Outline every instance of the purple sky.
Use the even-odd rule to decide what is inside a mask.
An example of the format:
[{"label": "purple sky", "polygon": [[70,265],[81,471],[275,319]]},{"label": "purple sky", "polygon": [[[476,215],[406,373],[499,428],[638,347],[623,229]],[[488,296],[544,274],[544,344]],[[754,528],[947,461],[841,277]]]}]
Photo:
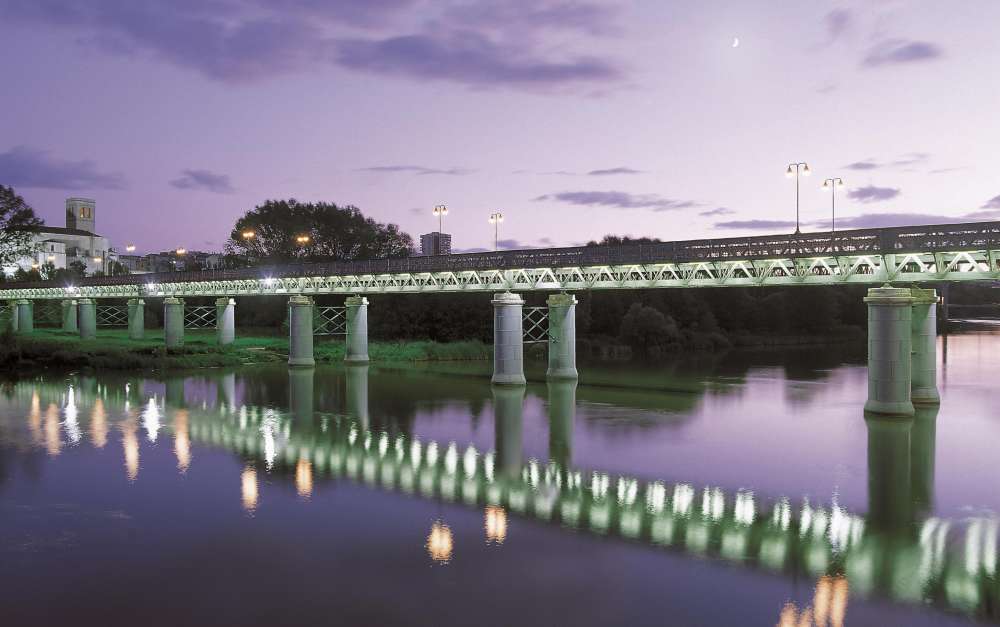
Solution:
[{"label": "purple sky", "polygon": [[829,227],[830,197],[818,189],[825,177],[841,176],[848,185],[837,201],[840,227],[1000,218],[1000,47],[996,35],[1000,6],[995,0],[952,2],[873,0],[853,2],[731,1],[609,2],[574,0],[0,0],[0,70],[4,79],[0,137],[0,183],[14,185],[49,223],[62,225],[63,198],[76,194],[98,199],[98,230],[121,248],[128,241],[143,249],[220,249],[236,217],[269,197],[353,203],[378,220],[396,222],[414,236],[437,228],[431,207],[444,202],[451,211],[444,224],[460,250],[491,246],[490,211],[504,211],[503,238],[518,246],[570,245],[610,233],[679,238],[789,231],[794,215],[794,184],[782,174],[789,161],[807,160],[815,173],[802,184],[802,219],[809,229]]}]

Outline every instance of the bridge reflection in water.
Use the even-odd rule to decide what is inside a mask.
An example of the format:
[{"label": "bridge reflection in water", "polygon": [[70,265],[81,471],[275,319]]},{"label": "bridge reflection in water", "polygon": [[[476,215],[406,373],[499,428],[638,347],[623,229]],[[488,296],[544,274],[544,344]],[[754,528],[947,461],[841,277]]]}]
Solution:
[{"label": "bridge reflection in water", "polygon": [[[817,581],[813,605],[800,609],[790,604],[780,610],[779,624],[842,624],[848,592],[936,606],[995,620],[1000,618],[1000,588],[996,579],[998,519],[993,517],[950,520],[933,517],[936,407],[919,409],[914,419],[865,417],[868,433],[868,513],[853,513],[838,505],[766,497],[744,489],[728,492],[717,487],[636,478],[573,466],[576,382],[548,382],[549,460],[523,459],[523,389],[493,387],[494,450],[417,438],[400,428],[372,428],[368,410],[368,366],[346,366],[344,414],[316,413],[313,369],[288,370],[288,410],[238,403],[234,374],[217,375],[215,401],[187,404],[184,379],[167,379],[162,395],[144,392],[142,381],[112,388],[78,376],[68,388],[30,381],[14,385],[13,396],[19,407],[30,406],[27,422],[30,436],[51,455],[60,455],[63,435],[71,445],[83,441],[85,428],[93,447],[106,447],[110,429],[120,429],[126,475],[134,481],[140,472],[141,438],[155,443],[162,432],[171,432],[179,473],[196,463],[192,442],[230,449],[248,461],[240,477],[241,504],[249,513],[261,508],[258,472],[289,473],[300,496],[310,498],[319,480],[343,478],[376,488],[478,508],[483,510],[485,541],[500,544],[507,538],[507,515],[527,517],[566,528],[725,561]],[[425,547],[433,561],[447,564],[456,549],[451,531],[441,519],[430,528]],[[124,409],[123,418],[112,426],[108,407]]]}]

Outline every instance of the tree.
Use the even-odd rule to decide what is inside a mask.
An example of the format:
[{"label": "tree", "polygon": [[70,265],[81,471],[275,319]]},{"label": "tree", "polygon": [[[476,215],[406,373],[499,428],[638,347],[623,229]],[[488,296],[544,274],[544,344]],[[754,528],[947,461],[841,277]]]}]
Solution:
[{"label": "tree", "polygon": [[7,266],[32,253],[32,236],[42,224],[41,220],[37,218],[32,208],[25,202],[23,198],[17,195],[12,187],[0,185],[0,266]]},{"label": "tree", "polygon": [[597,246],[614,246],[634,244],[642,244],[659,243],[662,241],[658,238],[642,237],[634,238],[630,236],[621,236],[608,234],[604,236],[600,241],[589,241],[587,244],[588,247]]},{"label": "tree", "polygon": [[681,336],[675,321],[652,307],[644,306],[640,303],[633,303],[628,311],[622,319],[620,330],[621,339],[635,350],[647,353],[655,353],[659,350],[671,344],[679,342]]},{"label": "tree", "polygon": [[[364,216],[358,208],[353,206],[341,206],[331,203],[302,203],[291,200],[269,200],[248,212],[238,220],[226,245],[227,253],[241,256],[252,262],[276,262],[294,260],[325,261],[342,260],[359,260],[389,257],[406,257],[412,254],[414,241],[395,224],[382,224]],[[297,240],[301,237],[308,238],[305,242]]]}]

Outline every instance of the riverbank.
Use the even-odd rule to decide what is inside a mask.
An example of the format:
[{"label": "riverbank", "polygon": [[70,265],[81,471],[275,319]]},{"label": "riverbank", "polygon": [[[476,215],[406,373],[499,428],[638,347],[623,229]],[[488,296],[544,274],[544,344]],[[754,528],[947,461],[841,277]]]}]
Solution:
[{"label": "riverbank", "polygon": [[[75,334],[49,329],[37,329],[29,336],[6,334],[0,338],[0,371],[26,370],[52,367],[97,370],[173,370],[197,368],[228,367],[256,364],[286,362],[288,357],[288,338],[272,336],[254,336],[238,337],[232,345],[221,347],[215,343],[215,331],[187,331],[183,349],[165,349],[162,331],[147,331],[145,340],[130,340],[125,330],[99,330],[95,340],[82,340]],[[427,341],[403,341],[399,342],[370,342],[369,355],[374,362],[396,362],[486,360],[492,357],[492,347],[479,341],[468,341],[443,343]],[[343,362],[345,353],[344,342],[317,339],[314,346],[314,358],[318,364]]]}]

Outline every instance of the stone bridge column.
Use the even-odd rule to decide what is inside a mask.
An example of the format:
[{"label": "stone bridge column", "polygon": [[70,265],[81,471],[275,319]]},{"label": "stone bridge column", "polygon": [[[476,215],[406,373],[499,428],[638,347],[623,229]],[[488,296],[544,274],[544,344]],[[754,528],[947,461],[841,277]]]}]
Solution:
[{"label": "stone bridge column", "polygon": [[347,297],[345,302],[346,308],[346,344],[345,361],[355,363],[365,363],[369,361],[368,350],[368,335],[367,314],[368,302],[365,297],[357,296]]},{"label": "stone bridge column", "polygon": [[217,341],[219,345],[225,345],[232,344],[235,339],[235,300],[227,297],[225,298],[220,298],[216,300],[216,311]]},{"label": "stone bridge column", "polygon": [[95,300],[87,298],[82,298],[77,301],[78,305],[78,316],[80,337],[84,340],[91,340],[96,338],[97,319],[96,310],[96,304]]},{"label": "stone bridge column", "polygon": [[881,531],[900,531],[909,526],[912,520],[911,433],[914,421],[910,418],[896,418],[867,414],[865,418],[868,432],[868,487],[869,507],[867,522],[872,528]]},{"label": "stone bridge column", "polygon": [[493,384],[510,385],[524,385],[526,381],[523,372],[523,328],[522,309],[524,301],[519,295],[510,292],[496,293],[492,301],[494,308],[494,372],[492,378]]},{"label": "stone bridge column", "polygon": [[22,299],[17,301],[17,310],[16,308],[18,323],[17,332],[21,334],[29,334],[33,332],[33,303],[29,300]]},{"label": "stone bridge column", "polygon": [[869,289],[868,296],[864,299],[868,306],[868,376],[869,392],[864,411],[882,414],[913,416],[914,410],[911,400],[912,297],[910,290],[906,288],[879,287]]},{"label": "stone bridge column", "polygon": [[65,332],[79,332],[78,319],[78,304],[76,300],[71,299],[61,301],[61,330]]},{"label": "stone bridge column", "polygon": [[5,305],[8,310],[10,318],[9,319],[9,327],[12,332],[16,333],[18,330],[18,309],[16,300],[10,300]]},{"label": "stone bridge column", "polygon": [[183,347],[184,341],[184,300],[173,297],[168,297],[164,299],[164,322],[165,342],[166,348],[179,348]]},{"label": "stone bridge column", "polygon": [[289,409],[293,419],[301,421],[311,420],[314,414],[314,383],[315,368],[288,368],[289,394]]},{"label": "stone bridge column", "polygon": [[310,367],[315,365],[313,349],[313,301],[308,297],[301,295],[297,295],[289,297],[289,354],[288,365],[295,367]]},{"label": "stone bridge column", "polygon": [[912,376],[911,395],[913,404],[933,404],[941,402],[936,383],[936,346],[937,330],[936,309],[938,298],[935,290],[912,288],[911,293],[914,300],[912,307]]},{"label": "stone bridge column", "polygon": [[575,316],[577,300],[573,294],[560,293],[551,295],[547,300],[548,310],[548,366],[546,377],[552,379],[578,379],[578,374],[576,367],[576,339]]},{"label": "stone bridge column", "polygon": [[128,299],[128,335],[131,340],[141,340],[144,336],[144,300],[140,298]]}]

